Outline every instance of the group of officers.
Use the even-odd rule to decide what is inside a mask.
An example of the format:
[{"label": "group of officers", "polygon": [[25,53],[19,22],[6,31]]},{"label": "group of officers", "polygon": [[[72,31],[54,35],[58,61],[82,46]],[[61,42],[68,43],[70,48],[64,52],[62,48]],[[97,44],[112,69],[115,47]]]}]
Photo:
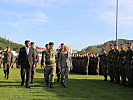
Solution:
[{"label": "group of officers", "polygon": [[[64,45],[63,42],[57,50],[54,49],[54,44],[55,43],[51,42],[50,43],[45,45],[46,47],[46,49],[42,52],[41,67],[45,68],[44,69],[44,79],[47,87],[53,88],[54,79],[56,72],[58,77],[57,82],[58,84],[60,82],[60,78],[61,79],[61,83],[63,87],[67,88],[68,75],[69,75],[70,70],[72,70],[72,63],[71,54],[68,49],[69,49],[67,45]],[[26,88],[30,88],[29,83],[33,84],[34,82],[36,67],[38,66],[39,62],[39,58],[38,54],[37,49],[34,48],[34,42],[31,42],[28,40],[25,41],[25,46],[21,48],[17,59],[17,64],[18,68],[21,68],[21,77],[22,83],[21,81],[21,86],[25,86],[24,85],[25,82],[26,84]],[[5,50],[4,50],[0,53],[0,57],[2,60],[2,55],[4,56],[3,61],[3,65],[5,77],[5,79],[9,79],[10,72],[11,68],[12,65],[13,67],[14,62],[13,58],[13,54],[10,50],[10,48],[8,45]],[[26,83],[25,81],[25,73],[26,75]]]}]

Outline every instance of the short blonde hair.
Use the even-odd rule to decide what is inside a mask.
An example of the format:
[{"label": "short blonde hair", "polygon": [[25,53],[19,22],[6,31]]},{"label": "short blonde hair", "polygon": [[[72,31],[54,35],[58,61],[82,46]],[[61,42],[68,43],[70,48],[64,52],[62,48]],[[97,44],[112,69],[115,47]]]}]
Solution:
[{"label": "short blonde hair", "polygon": [[64,48],[70,48],[66,45],[64,45]]}]

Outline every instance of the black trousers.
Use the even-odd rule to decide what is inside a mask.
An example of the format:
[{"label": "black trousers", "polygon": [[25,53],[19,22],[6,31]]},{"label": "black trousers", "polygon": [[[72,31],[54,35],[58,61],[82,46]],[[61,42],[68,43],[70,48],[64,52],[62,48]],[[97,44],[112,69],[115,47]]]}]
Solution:
[{"label": "black trousers", "polygon": [[29,86],[31,74],[31,68],[29,64],[28,66],[24,67],[21,68],[21,79],[23,84],[25,81],[25,73],[26,75],[26,86]]}]

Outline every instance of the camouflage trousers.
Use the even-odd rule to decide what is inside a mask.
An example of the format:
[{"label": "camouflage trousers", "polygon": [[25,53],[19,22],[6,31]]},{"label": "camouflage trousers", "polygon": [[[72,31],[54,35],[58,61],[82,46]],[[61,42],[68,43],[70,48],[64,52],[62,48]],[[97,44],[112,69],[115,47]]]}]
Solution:
[{"label": "camouflage trousers", "polygon": [[53,84],[54,80],[54,79],[56,71],[56,66],[47,66],[45,69],[45,75],[46,73],[45,80],[45,81],[49,81],[49,75],[50,77],[50,82],[52,82]]},{"label": "camouflage trousers", "polygon": [[61,79],[60,78],[61,72],[58,67],[57,65],[56,70],[57,78]]},{"label": "camouflage trousers", "polygon": [[127,66],[128,68],[127,76],[128,80],[128,85],[129,87],[133,87],[133,69],[129,66]]},{"label": "camouflage trousers", "polygon": [[109,64],[108,67],[108,73],[110,77],[111,81],[114,81],[114,75],[113,72],[114,74],[113,70],[114,72],[113,67],[115,67],[111,64]]},{"label": "camouflage trousers", "polygon": [[31,70],[31,80],[32,82],[35,77],[36,67],[32,67]]},{"label": "camouflage trousers", "polygon": [[121,65],[120,66],[120,74],[122,81],[123,84],[127,83],[126,82],[126,71],[125,66]]},{"label": "camouflage trousers", "polygon": [[115,82],[118,83],[120,82],[120,75],[119,66],[117,65],[115,65],[113,70],[115,71],[113,71]]},{"label": "camouflage trousers", "polygon": [[66,84],[68,80],[68,76],[70,72],[70,68],[66,67],[65,68],[61,68],[61,82],[63,82],[66,86]]},{"label": "camouflage trousers", "polygon": [[10,72],[11,68],[11,64],[9,63],[4,63],[4,69],[3,67],[4,73],[4,74],[8,76],[9,77]]},{"label": "camouflage trousers", "polygon": [[102,66],[102,71],[103,75],[105,78],[106,79],[107,79],[108,71],[107,66],[105,65]]}]

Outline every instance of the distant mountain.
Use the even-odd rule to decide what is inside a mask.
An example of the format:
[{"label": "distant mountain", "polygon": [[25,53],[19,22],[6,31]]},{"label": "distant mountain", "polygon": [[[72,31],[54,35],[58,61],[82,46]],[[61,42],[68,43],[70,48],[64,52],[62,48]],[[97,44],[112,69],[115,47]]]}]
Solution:
[{"label": "distant mountain", "polygon": [[5,46],[10,46],[11,50],[13,50],[19,52],[19,49],[24,46],[21,44],[15,43],[11,41],[7,40],[4,38],[0,37],[0,50],[3,50],[7,47]]},{"label": "distant mountain", "polygon": [[[112,41],[108,41],[103,44],[91,46],[86,47],[86,48],[81,50],[81,51],[78,52],[81,53],[86,53],[84,52],[93,53],[100,53],[102,49],[106,49],[108,53],[109,49],[109,44],[113,44],[113,45],[117,42],[114,40],[110,40]],[[121,39],[120,40],[119,38],[118,43],[119,48],[121,44],[123,44],[127,45],[128,41],[129,42],[133,43],[133,40]]]}]

